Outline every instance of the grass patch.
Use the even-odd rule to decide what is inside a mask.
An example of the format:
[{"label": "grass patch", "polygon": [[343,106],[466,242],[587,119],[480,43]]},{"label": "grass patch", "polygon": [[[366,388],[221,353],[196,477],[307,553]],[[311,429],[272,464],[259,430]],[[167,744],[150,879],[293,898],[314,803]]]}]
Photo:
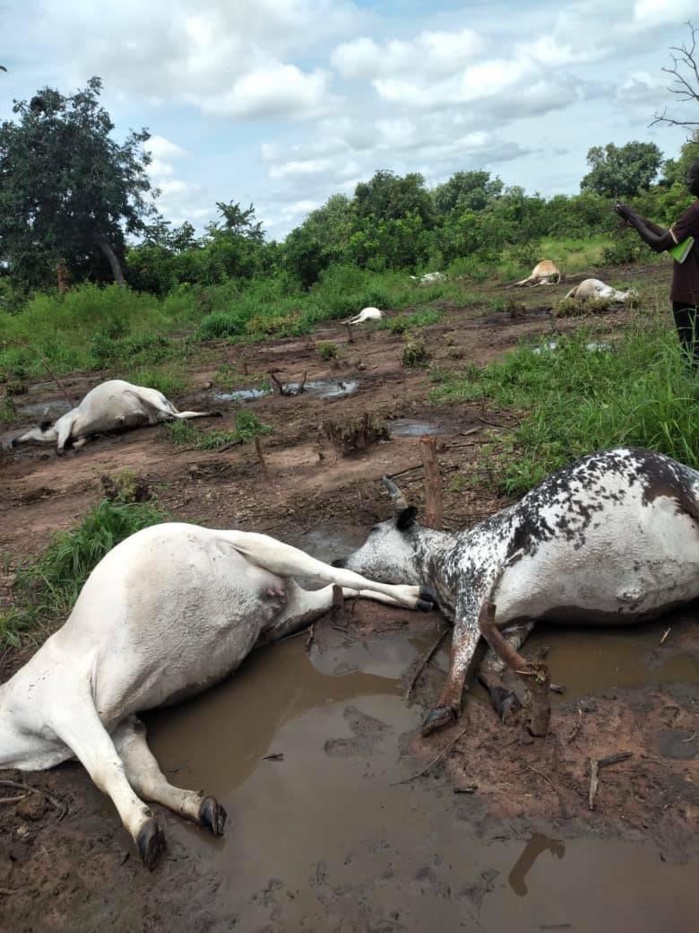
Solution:
[{"label": "grass patch", "polygon": [[223,448],[250,442],[255,438],[273,433],[273,427],[262,422],[256,414],[246,409],[241,409],[236,414],[236,422],[234,431],[214,430],[205,432],[197,429],[189,421],[179,421],[169,422],[165,424],[166,435],[171,442],[178,446],[185,446],[201,450],[219,450]]},{"label": "grass patch", "polygon": [[166,520],[167,516],[155,503],[126,502],[118,495],[114,500],[104,499],[91,509],[79,525],[68,531],[56,534],[44,554],[34,561],[25,564],[17,570],[14,592],[16,604],[8,610],[0,612],[0,647],[19,646],[23,640],[34,640],[62,622],[71,610],[88,576],[101,559],[117,544],[137,531]]},{"label": "grass patch", "polygon": [[571,336],[541,337],[541,348],[522,346],[501,361],[480,369],[473,367],[442,375],[440,383],[431,393],[432,400],[443,402],[483,399],[523,412],[521,423],[504,443],[497,466],[503,492],[520,493],[563,464],[590,452],[621,444],[649,448],[664,452],[695,468],[699,467],[699,387],[685,365],[675,333],[658,321],[644,325],[638,324],[609,345],[587,328]]}]

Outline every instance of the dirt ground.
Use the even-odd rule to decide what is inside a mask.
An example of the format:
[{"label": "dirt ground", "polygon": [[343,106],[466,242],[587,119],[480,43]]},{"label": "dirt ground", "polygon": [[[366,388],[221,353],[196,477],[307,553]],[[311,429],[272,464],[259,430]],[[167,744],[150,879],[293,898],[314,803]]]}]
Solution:
[{"label": "dirt ground", "polygon": [[[405,339],[386,330],[353,330],[351,344],[345,326],[330,322],[309,336],[240,347],[212,343],[190,375],[193,390],[178,406],[217,408],[224,416],[206,427],[233,428],[236,404],[215,398],[222,390],[214,381],[223,362],[236,367],[240,378],[233,388],[246,388],[273,369],[282,382],[328,380],[335,384],[357,382],[356,390],[330,399],[310,392],[287,397],[274,394],[244,403],[275,431],[262,441],[266,474],[250,445],[214,452],[174,447],[161,427],[96,439],[81,451],[58,458],[52,450],[35,447],[0,452],[0,547],[4,557],[2,600],[12,601],[11,569],[20,557],[39,553],[56,530],[68,528],[102,497],[101,477],[129,469],[142,478],[176,519],[265,532],[302,547],[334,526],[346,544],[391,512],[380,476],[394,473],[414,504],[422,503],[420,440],[415,434],[425,422],[436,432],[448,528],[467,527],[506,504],[494,476],[476,465],[480,447],[518,415],[470,402],[441,408],[426,401],[431,386],[427,369],[405,369],[400,360]],[[652,845],[662,859],[679,863],[698,856],[699,752],[696,690],[699,643],[695,611],[644,628],[644,673],[636,682],[597,692],[585,683],[555,706],[551,734],[536,741],[519,729],[500,725],[476,688],[457,726],[425,740],[412,728],[402,751],[407,776],[426,768],[413,782],[435,790],[446,812],[466,809],[475,832],[487,840],[518,840],[531,829],[569,839],[587,835]],[[204,855],[172,815],[158,811],[168,837],[168,855],[152,875],[143,870],[112,809],[77,764],[69,764],[43,774],[1,774],[2,778],[29,784],[31,790],[0,785],[0,796],[23,798],[0,803],[0,928],[17,931],[61,930],[418,929],[416,925],[372,925],[364,914],[334,925],[314,926],[310,915],[272,914],[265,923],[235,920],[216,908],[225,879],[210,852]],[[525,338],[548,341],[555,332],[580,326],[581,319],[555,320],[548,310],[582,275],[556,286],[514,293],[483,287],[483,307],[447,308],[439,323],[420,330],[433,363],[444,368],[491,362]],[[435,632],[435,617],[406,619],[387,609],[360,603],[344,621],[356,636],[392,641]],[[323,422],[359,419],[366,411],[394,428],[390,437],[349,458],[338,454],[320,430]],[[446,660],[438,657],[420,676],[413,701],[427,710],[438,694]],[[616,281],[641,279],[664,286],[667,270],[656,265],[606,273]],[[589,806],[590,762],[624,750],[632,757],[601,768],[593,809]],[[619,310],[591,322],[614,339],[635,312]],[[75,401],[107,374],[77,374],[61,382]],[[58,399],[56,386],[49,382],[29,392],[33,412]],[[0,660],[0,680],[5,681],[26,655],[10,650]],[[333,340],[341,350],[338,361],[322,362],[316,342]],[[487,301],[499,295],[525,305],[494,313]],[[401,693],[420,662],[415,656],[402,673]],[[316,626],[319,640],[333,633],[329,623]],[[668,676],[646,676],[661,665]],[[596,656],[590,652],[585,663],[593,670]],[[36,421],[30,417],[9,435]],[[673,634],[659,645],[668,626]]]}]

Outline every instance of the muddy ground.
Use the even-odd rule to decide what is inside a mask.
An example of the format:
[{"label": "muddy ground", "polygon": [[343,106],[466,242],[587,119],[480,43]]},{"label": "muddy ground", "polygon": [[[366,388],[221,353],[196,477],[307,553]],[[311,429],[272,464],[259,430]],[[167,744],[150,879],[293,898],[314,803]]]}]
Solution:
[{"label": "muddy ground", "polygon": [[[226,838],[215,841],[156,806],[168,838],[168,854],[152,875],[143,870],[113,808],[75,763],[41,774],[2,774],[33,789],[0,787],[0,813],[0,928],[16,930],[348,930],[505,929],[691,929],[697,863],[699,630],[694,609],[628,633],[547,629],[537,633],[527,651],[549,646],[551,671],[569,690],[555,701],[552,729],[546,740],[533,740],[520,729],[500,725],[477,686],[469,693],[459,725],[426,740],[419,737],[419,722],[438,694],[448,660],[445,646],[423,671],[409,701],[405,691],[440,626],[439,615],[418,616],[364,602],[316,625],[312,643],[305,636],[257,653],[230,681],[193,702],[149,717],[149,736],[160,762],[182,786],[203,787],[219,796],[231,814]],[[479,449],[518,415],[469,402],[440,408],[428,403],[428,370],[402,367],[403,338],[386,330],[352,330],[331,322],[307,337],[248,346],[208,345],[190,374],[192,390],[179,407],[217,407],[224,416],[206,427],[232,428],[237,402],[215,396],[254,385],[273,368],[283,383],[320,380],[322,385],[297,396],[270,395],[242,403],[275,429],[262,443],[267,474],[248,445],[215,453],[174,447],[162,427],[101,439],[61,459],[40,447],[0,453],[0,543],[5,563],[3,600],[12,600],[11,567],[22,556],[39,553],[55,530],[70,527],[103,495],[101,477],[129,469],[143,479],[175,518],[269,533],[327,559],[343,554],[391,510],[379,477],[395,473],[412,502],[423,501],[419,432],[438,433],[447,527],[464,528],[506,504],[496,478],[478,462]],[[546,342],[581,319],[554,320],[548,309],[572,281],[519,294],[483,287],[483,307],[447,308],[440,323],[419,330],[434,363],[444,369],[492,361],[524,339]],[[361,418],[367,412],[388,425],[391,436],[348,459],[335,450],[322,426]],[[23,396],[27,428],[46,407],[68,406],[51,382]],[[619,283],[641,279],[651,288],[666,288],[664,266],[593,273]],[[620,310],[592,321],[604,338],[617,339],[636,312]],[[632,756],[600,770],[599,787],[590,809],[590,760],[624,751]],[[108,373],[63,378],[65,393],[77,400]],[[338,361],[322,362],[316,342],[333,340],[341,350]],[[1,681],[21,663],[22,652],[8,652],[0,661]],[[514,297],[526,307],[493,312],[491,297]],[[222,387],[215,376],[223,362],[235,367],[237,382]]]}]

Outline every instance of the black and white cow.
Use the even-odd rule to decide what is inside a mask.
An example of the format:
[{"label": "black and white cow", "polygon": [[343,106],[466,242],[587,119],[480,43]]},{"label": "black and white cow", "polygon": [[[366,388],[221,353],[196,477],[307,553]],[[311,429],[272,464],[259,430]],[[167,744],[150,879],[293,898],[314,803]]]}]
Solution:
[{"label": "black and white cow", "polygon": [[[364,597],[411,608],[431,610],[433,595],[419,587],[376,583],[348,570],[334,568],[266,535],[230,530],[213,530],[183,523],[165,523],[139,531],[112,549],[90,574],[67,621],[0,690],[0,768],[47,769],[76,756],[98,787],[110,796],[148,867],[154,867],[164,847],[164,835],[144,800],[156,801],[221,836],[227,813],[213,797],[171,786],[147,745],[144,726],[135,714],[198,693],[233,671],[257,644],[272,642],[299,629],[329,609],[340,595]],[[299,574],[332,584],[314,591],[305,591],[290,578]]]},{"label": "black and white cow", "polygon": [[[436,706],[423,724],[424,735],[453,721],[459,716],[465,679],[482,635],[508,667],[526,676],[534,667],[517,651],[538,619],[589,624],[627,624],[649,619],[699,597],[699,473],[657,452],[622,447],[587,456],[549,475],[518,502],[469,529],[453,534],[420,527],[415,520],[416,513],[393,483],[384,477],[396,505],[395,517],[374,527],[362,547],[346,559],[334,563],[386,582],[429,585],[435,589],[441,609],[454,624],[450,671]],[[501,631],[512,628],[508,641]]]}]

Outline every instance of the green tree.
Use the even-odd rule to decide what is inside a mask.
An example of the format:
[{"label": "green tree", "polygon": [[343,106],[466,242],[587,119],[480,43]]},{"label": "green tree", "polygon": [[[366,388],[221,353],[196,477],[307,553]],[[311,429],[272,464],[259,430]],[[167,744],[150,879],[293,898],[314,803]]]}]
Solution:
[{"label": "green tree", "polygon": [[587,154],[587,162],[591,169],[583,178],[580,186],[582,191],[589,191],[607,197],[631,198],[639,192],[649,188],[658,174],[663,160],[661,151],[655,144],[632,141],[620,147],[610,143],[604,147],[592,147]]},{"label": "green tree", "polygon": [[26,286],[42,284],[49,270],[83,267],[97,249],[106,257],[116,283],[125,284],[120,259],[125,254],[125,236],[142,231],[147,218],[156,211],[147,196],[152,188],[146,170],[151,156],[141,148],[151,135],[145,130],[131,133],[121,145],[112,138],[113,124],[106,110],[99,103],[102,81],[93,76],[84,89],[68,97],[49,87],[43,89],[29,101],[14,101],[13,112],[18,115],[18,122],[4,121],[0,127],[0,256],[8,265],[12,276]]},{"label": "green tree", "polygon": [[448,181],[437,186],[431,191],[436,211],[440,215],[446,215],[456,210],[461,211],[481,211],[493,200],[501,195],[504,187],[502,180],[498,178],[492,179],[489,172],[483,171],[472,171],[468,172],[458,172],[451,176]]},{"label": "green tree", "polygon": [[433,222],[433,210],[431,196],[425,186],[424,177],[419,173],[410,173],[402,177],[388,170],[380,170],[367,182],[358,183],[352,204],[355,217],[373,222],[401,220],[411,216],[417,216],[424,227],[429,228]]}]

